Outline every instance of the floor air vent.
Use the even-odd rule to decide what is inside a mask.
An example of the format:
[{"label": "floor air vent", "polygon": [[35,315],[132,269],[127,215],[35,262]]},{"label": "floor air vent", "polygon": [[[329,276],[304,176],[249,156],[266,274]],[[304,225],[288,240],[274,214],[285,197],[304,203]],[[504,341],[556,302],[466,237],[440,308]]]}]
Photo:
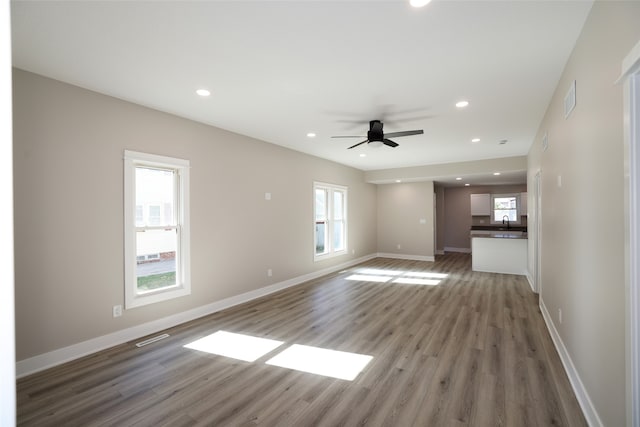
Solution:
[{"label": "floor air vent", "polygon": [[170,336],[169,334],[161,334],[163,335],[156,336],[140,342],[135,344],[138,347],[142,347],[153,343],[166,338]]}]

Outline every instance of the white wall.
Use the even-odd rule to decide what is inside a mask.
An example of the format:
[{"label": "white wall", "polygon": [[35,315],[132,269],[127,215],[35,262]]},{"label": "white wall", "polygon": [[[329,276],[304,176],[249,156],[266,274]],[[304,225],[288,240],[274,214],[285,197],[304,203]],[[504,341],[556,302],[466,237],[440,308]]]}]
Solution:
[{"label": "white wall", "polygon": [[[542,170],[542,288],[540,299],[550,325],[588,418],[594,425],[621,426],[626,425],[625,388],[625,315],[624,234],[625,213],[624,204],[624,154],[622,85],[614,85],[620,73],[622,59],[640,38],[640,2],[604,2],[596,1],[557,86],[528,157],[528,185],[532,189],[536,172]],[[566,120],[563,110],[564,96],[575,79],[577,88],[577,102],[574,110]],[[541,143],[544,133],[548,133],[549,149],[543,153]]]},{"label": "white wall", "polygon": [[0,93],[4,94],[0,98],[0,198],[2,202],[0,213],[0,270],[0,344],[0,420],[0,426],[8,426],[15,424],[16,405],[15,394],[15,355],[14,316],[14,274],[13,241],[13,189],[12,158],[12,127],[11,68],[11,40],[9,2],[2,0],[0,4]]}]

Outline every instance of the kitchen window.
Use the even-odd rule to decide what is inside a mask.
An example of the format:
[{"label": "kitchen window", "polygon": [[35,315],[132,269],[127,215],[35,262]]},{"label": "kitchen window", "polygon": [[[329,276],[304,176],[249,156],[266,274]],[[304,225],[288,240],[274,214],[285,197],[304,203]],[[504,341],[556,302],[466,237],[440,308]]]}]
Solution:
[{"label": "kitchen window", "polygon": [[314,185],[314,260],[318,260],[347,253],[347,187],[323,183],[315,182]]},{"label": "kitchen window", "polygon": [[520,194],[493,194],[491,197],[491,210],[492,214],[491,219],[491,224],[520,224]]},{"label": "kitchen window", "polygon": [[124,201],[125,249],[125,308],[131,308],[162,301],[190,294],[189,229],[189,161],[168,157],[129,151],[125,151]]}]

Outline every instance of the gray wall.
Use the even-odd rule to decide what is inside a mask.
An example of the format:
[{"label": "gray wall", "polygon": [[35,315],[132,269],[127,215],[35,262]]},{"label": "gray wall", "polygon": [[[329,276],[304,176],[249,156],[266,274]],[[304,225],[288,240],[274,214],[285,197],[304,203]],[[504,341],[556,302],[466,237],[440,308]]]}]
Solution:
[{"label": "gray wall", "polygon": [[[444,240],[443,245],[444,248],[470,249],[470,242],[469,233],[471,225],[481,225],[478,218],[471,216],[470,203],[470,195],[486,193],[493,194],[502,194],[526,192],[528,187],[523,183],[522,185],[471,186],[467,187],[448,187],[444,188],[444,218],[443,223],[439,225],[444,228],[443,235]],[[490,225],[490,217],[481,217],[484,221],[484,225]],[[526,225],[526,219],[522,218],[525,222],[521,225]]]},{"label": "gray wall", "polygon": [[[528,157],[528,181],[531,189],[536,172],[542,170],[542,278],[541,301],[546,307],[603,424],[607,426],[625,426],[625,361],[624,178],[623,99],[622,86],[613,84],[620,75],[622,59],[640,39],[640,2],[595,2],[550,103]],[[564,119],[563,100],[573,79],[577,82],[577,105],[568,119]],[[549,149],[543,153],[541,143],[544,133],[548,133]],[[563,323],[559,318],[560,308],[563,314]],[[562,185],[558,186],[559,175]]]},{"label": "gray wall", "polygon": [[[99,336],[181,312],[376,252],[376,186],[365,183],[362,171],[112,98],[19,70],[14,70],[14,148],[17,360],[21,360]],[[123,302],[123,149],[185,158],[191,160],[191,239],[192,295],[126,311],[121,318],[112,318],[112,306]],[[349,187],[349,255],[313,263],[312,181],[316,180],[344,185]],[[272,192],[272,201],[265,201],[264,192]],[[273,277],[267,277],[267,268],[273,269]]]},{"label": "gray wall", "polygon": [[[434,187],[433,182],[417,182],[415,183],[406,183],[379,185],[377,192],[377,201],[378,223],[377,231],[378,243],[378,252],[418,257],[426,257],[430,258],[434,256]],[[421,219],[425,219],[425,224],[420,224]],[[401,248],[396,248],[399,243]]]}]

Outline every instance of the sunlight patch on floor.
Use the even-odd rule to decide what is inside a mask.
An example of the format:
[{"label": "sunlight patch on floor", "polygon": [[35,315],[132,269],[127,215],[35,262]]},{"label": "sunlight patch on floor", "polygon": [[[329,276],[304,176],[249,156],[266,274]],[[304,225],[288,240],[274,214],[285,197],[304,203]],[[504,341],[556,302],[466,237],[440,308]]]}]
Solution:
[{"label": "sunlight patch on floor", "polygon": [[387,282],[393,278],[390,276],[377,276],[371,275],[355,274],[346,278],[346,280],[361,281],[378,282],[383,283]]},{"label": "sunlight patch on floor", "polygon": [[441,280],[447,278],[449,274],[418,271],[402,271],[385,269],[362,268],[356,270],[356,274],[346,277],[346,280],[361,281],[384,283],[391,281],[390,283],[435,286],[440,284]]},{"label": "sunlight patch on floor", "polygon": [[390,275],[394,276],[401,275],[405,273],[404,271],[391,270],[387,269],[379,269],[365,268],[361,268],[363,269],[358,269],[357,272],[362,274],[369,275]]},{"label": "sunlight patch on floor", "polygon": [[294,344],[271,359],[266,362],[266,364],[329,377],[352,381],[366,366],[373,358],[372,356],[332,350],[302,345]]},{"label": "sunlight patch on floor", "polygon": [[185,345],[184,347],[191,349],[245,361],[252,362],[275,349],[285,342],[223,331],[219,331]]}]

